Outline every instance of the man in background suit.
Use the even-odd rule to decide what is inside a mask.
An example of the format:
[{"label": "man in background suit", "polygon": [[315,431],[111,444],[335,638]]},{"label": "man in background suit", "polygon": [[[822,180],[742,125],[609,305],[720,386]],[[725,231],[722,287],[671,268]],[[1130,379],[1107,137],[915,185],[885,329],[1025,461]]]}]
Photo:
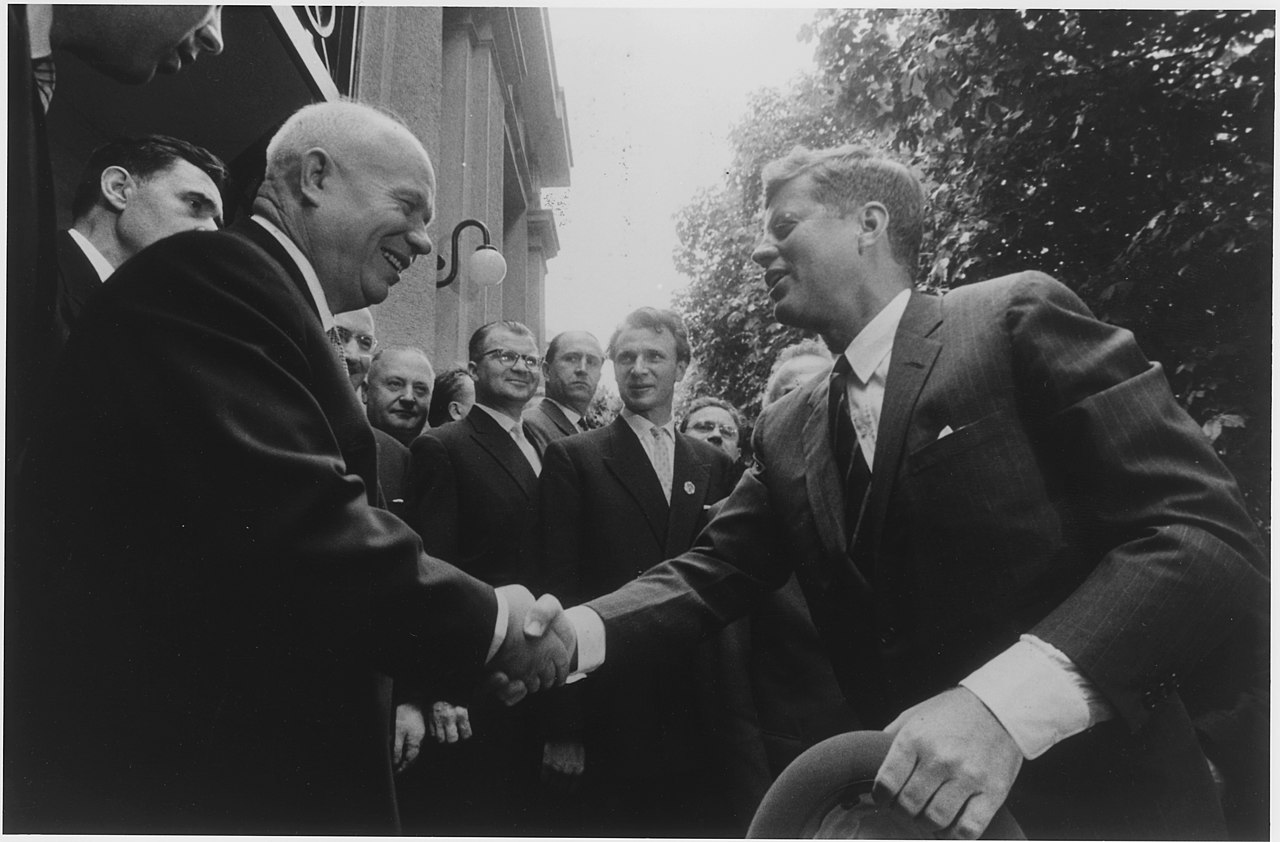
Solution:
[{"label": "man in background suit", "polygon": [[88,295],[98,288],[116,268],[139,251],[161,238],[185,231],[214,231],[222,224],[221,190],[228,171],[222,161],[201,147],[164,135],[150,135],[138,138],[118,138],[93,150],[72,199],[72,228],[57,235],[59,277],[56,314],[60,341],[64,342]]},{"label": "man in background suit", "polygon": [[765,228],[755,253],[780,322],[815,330],[840,353],[832,377],[815,379],[765,411],[755,429],[754,463],[692,551],[573,614],[580,632],[579,667],[636,659],[731,619],[795,571],[849,702],[864,724],[895,735],[876,782],[877,799],[950,836],[975,838],[1005,801],[1030,836],[1135,838],[1223,835],[1222,813],[1178,687],[1216,659],[1267,595],[1262,546],[1234,483],[1198,427],[1175,402],[1159,366],[1146,360],[1129,332],[1097,321],[1067,288],[1040,273],[1028,272],[954,290],[941,298],[911,291],[923,224],[923,190],[906,168],[862,149],[847,147],[818,153],[800,149],[765,169]]},{"label": "man in background suit", "polygon": [[[7,288],[8,292],[7,350],[8,372],[6,389],[8,406],[6,463],[10,480],[30,434],[38,400],[45,395],[58,345],[54,311],[57,296],[56,209],[45,119],[55,88],[54,49],[64,49],[115,80],[134,84],[148,82],[157,71],[174,74],[204,51],[216,55],[222,51],[221,6],[99,5],[13,5],[8,6],[9,40],[9,96]],[[22,516],[9,506],[9,521]]]},{"label": "man in background suit", "polygon": [[586,416],[602,374],[603,354],[598,341],[592,334],[582,331],[568,331],[557,335],[548,345],[542,368],[545,381],[546,398],[524,412],[524,420],[532,441],[539,454],[543,453],[550,442],[562,437],[590,429]]},{"label": "man in background suit", "polygon": [[[724,497],[732,487],[732,460],[718,448],[675,431],[672,413],[674,390],[691,360],[685,328],[676,313],[646,308],[630,313],[611,338],[608,349],[625,409],[610,426],[552,442],[545,453],[546,464],[539,491],[540,583],[574,603],[595,597],[628,582],[653,565],[688,548],[706,521],[706,507]],[[546,734],[542,760],[546,776],[580,778],[586,826],[553,830],[598,835],[723,835],[724,802],[714,784],[721,779],[705,766],[708,723],[698,711],[700,677],[691,653],[666,659],[660,666],[622,661],[578,687],[566,687],[544,698]]]},{"label": "man in background suit", "polygon": [[413,530],[377,506],[377,474],[371,430],[330,339],[331,309],[351,310],[381,301],[417,255],[429,253],[436,178],[424,147],[398,119],[356,103],[321,103],[295,113],[272,139],[253,217],[227,232],[175,234],[138,253],[87,305],[58,365],[59,381],[76,390],[77,413],[57,402],[44,413],[19,485],[33,515],[19,526],[43,552],[6,560],[8,607],[6,619],[5,828],[6,832],[185,833],[387,833],[397,828],[392,775],[390,680],[476,682],[488,666],[534,687],[562,679],[572,642],[550,599],[537,606],[523,587],[495,589],[424,553]]},{"label": "man in background suit", "polygon": [[413,347],[385,348],[374,355],[366,381],[365,401],[370,422],[376,428],[392,436],[406,447],[410,446],[426,427],[435,375],[431,363],[424,350]]},{"label": "man in background suit", "polygon": [[[475,330],[468,344],[469,372],[475,383],[476,402],[465,419],[428,431],[412,443],[406,520],[421,536],[429,552],[497,587],[524,580],[523,560],[532,526],[540,460],[527,435],[520,415],[538,387],[540,361],[533,332],[517,321],[496,321]],[[449,701],[467,706],[474,735],[467,744],[426,759],[400,783],[406,810],[413,810],[412,830],[489,835],[517,834],[523,825],[532,778],[532,748],[525,743],[523,710],[510,711],[488,700],[449,697]]]},{"label": "man in background suit", "polygon": [[475,384],[466,367],[459,366],[447,370],[438,374],[433,384],[431,401],[428,413],[428,425],[433,428],[465,418],[469,413],[475,402]]}]

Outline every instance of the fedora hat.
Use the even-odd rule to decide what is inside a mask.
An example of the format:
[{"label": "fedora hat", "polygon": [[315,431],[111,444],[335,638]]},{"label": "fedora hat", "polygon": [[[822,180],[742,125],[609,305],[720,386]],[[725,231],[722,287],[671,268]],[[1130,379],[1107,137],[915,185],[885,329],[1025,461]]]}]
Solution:
[{"label": "fedora hat", "polygon": [[[815,745],[803,753],[785,769],[765,794],[747,833],[747,838],[933,838],[934,834],[925,826],[887,808],[875,805],[870,795],[878,771],[892,742],[892,736],[881,731],[857,731],[834,736]],[[1020,827],[1003,805],[988,826],[982,838],[999,839],[1025,839]]]}]

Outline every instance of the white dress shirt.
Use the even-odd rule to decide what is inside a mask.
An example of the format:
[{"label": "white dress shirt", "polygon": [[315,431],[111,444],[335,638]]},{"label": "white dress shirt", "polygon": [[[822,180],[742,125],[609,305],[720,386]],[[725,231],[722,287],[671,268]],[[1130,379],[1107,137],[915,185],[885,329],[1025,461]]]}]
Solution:
[{"label": "white dress shirt", "polygon": [[[1018,642],[959,682],[985,704],[1007,730],[1027,760],[1038,757],[1055,744],[1115,715],[1110,707],[1064,653],[1033,635],[1023,634]],[[847,380],[850,415],[868,466],[874,470],[874,452],[894,336],[911,295],[904,289],[853,340],[844,352],[853,373]],[[583,605],[569,610],[569,616],[579,633],[579,671],[588,672],[604,662],[604,625],[598,615]]]},{"label": "white dress shirt", "polygon": [[[326,333],[334,326],[334,319],[314,268],[309,260],[291,239],[265,218],[255,214],[250,218],[260,225],[280,243],[303,276],[307,287],[320,315],[322,326]],[[486,657],[486,663],[493,658],[504,642],[510,611],[506,598],[500,591],[495,590],[497,613],[494,635],[491,641]]]},{"label": "white dress shirt", "polygon": [[[636,435],[662,485],[665,477],[669,479],[673,475],[675,419],[669,419],[664,425],[658,425],[624,407],[621,413],[622,418]],[[668,451],[665,455],[659,450],[655,435],[665,436],[668,443]],[[665,481],[664,493],[669,503],[671,492],[671,481]],[[662,464],[663,459],[671,460],[666,464]],[[654,434],[655,428],[662,432]]]},{"label": "white dress shirt", "polygon": [[515,419],[481,403],[473,404],[490,415],[513,439],[537,476],[541,474],[541,462],[535,448],[525,435],[523,429],[522,420]]},{"label": "white dress shirt", "polygon": [[80,248],[95,270],[101,282],[105,282],[114,271],[114,267],[101,253],[92,242],[77,230],[71,227],[67,232]]}]

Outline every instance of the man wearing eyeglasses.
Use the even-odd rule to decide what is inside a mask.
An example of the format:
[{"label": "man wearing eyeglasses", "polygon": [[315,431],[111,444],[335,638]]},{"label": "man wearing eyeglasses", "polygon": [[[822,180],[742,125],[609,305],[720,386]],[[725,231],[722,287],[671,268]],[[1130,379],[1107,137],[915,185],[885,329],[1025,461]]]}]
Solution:
[{"label": "man wearing eyeglasses", "polygon": [[[495,586],[519,582],[525,578],[521,558],[531,534],[541,461],[529,438],[521,413],[538,388],[541,366],[537,341],[528,327],[516,321],[495,321],[482,326],[472,335],[468,347],[468,371],[475,384],[475,404],[464,419],[430,430],[412,443],[406,521],[420,533],[428,552]],[[449,698],[470,710],[473,736],[467,745],[453,746],[438,762],[422,763],[402,781],[400,790],[407,831],[514,836],[522,831],[525,807],[520,798],[530,791],[532,760],[520,756],[521,715],[482,699]],[[433,805],[442,815],[422,816],[422,810]]]},{"label": "man wearing eyeglasses", "polygon": [[353,388],[363,401],[365,396],[366,380],[377,344],[372,313],[368,307],[334,315],[334,325],[328,332],[331,342],[340,349]]}]

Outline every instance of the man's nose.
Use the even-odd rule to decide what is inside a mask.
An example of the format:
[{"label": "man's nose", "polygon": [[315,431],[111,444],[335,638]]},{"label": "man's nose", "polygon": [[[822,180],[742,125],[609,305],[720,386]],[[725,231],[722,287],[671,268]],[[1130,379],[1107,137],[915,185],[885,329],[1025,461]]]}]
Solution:
[{"label": "man's nose", "polygon": [[756,245],[751,254],[751,260],[762,267],[767,269],[776,257],[778,253],[775,244],[768,239],[762,238]]},{"label": "man's nose", "polygon": [[222,6],[215,6],[211,18],[206,24],[199,28],[195,34],[195,40],[200,49],[212,55],[218,55],[224,50],[224,44],[221,27]]},{"label": "man's nose", "polygon": [[427,232],[425,223],[419,228],[415,229],[408,234],[406,238],[408,244],[414,256],[419,255],[427,255],[433,250],[433,243]]}]

